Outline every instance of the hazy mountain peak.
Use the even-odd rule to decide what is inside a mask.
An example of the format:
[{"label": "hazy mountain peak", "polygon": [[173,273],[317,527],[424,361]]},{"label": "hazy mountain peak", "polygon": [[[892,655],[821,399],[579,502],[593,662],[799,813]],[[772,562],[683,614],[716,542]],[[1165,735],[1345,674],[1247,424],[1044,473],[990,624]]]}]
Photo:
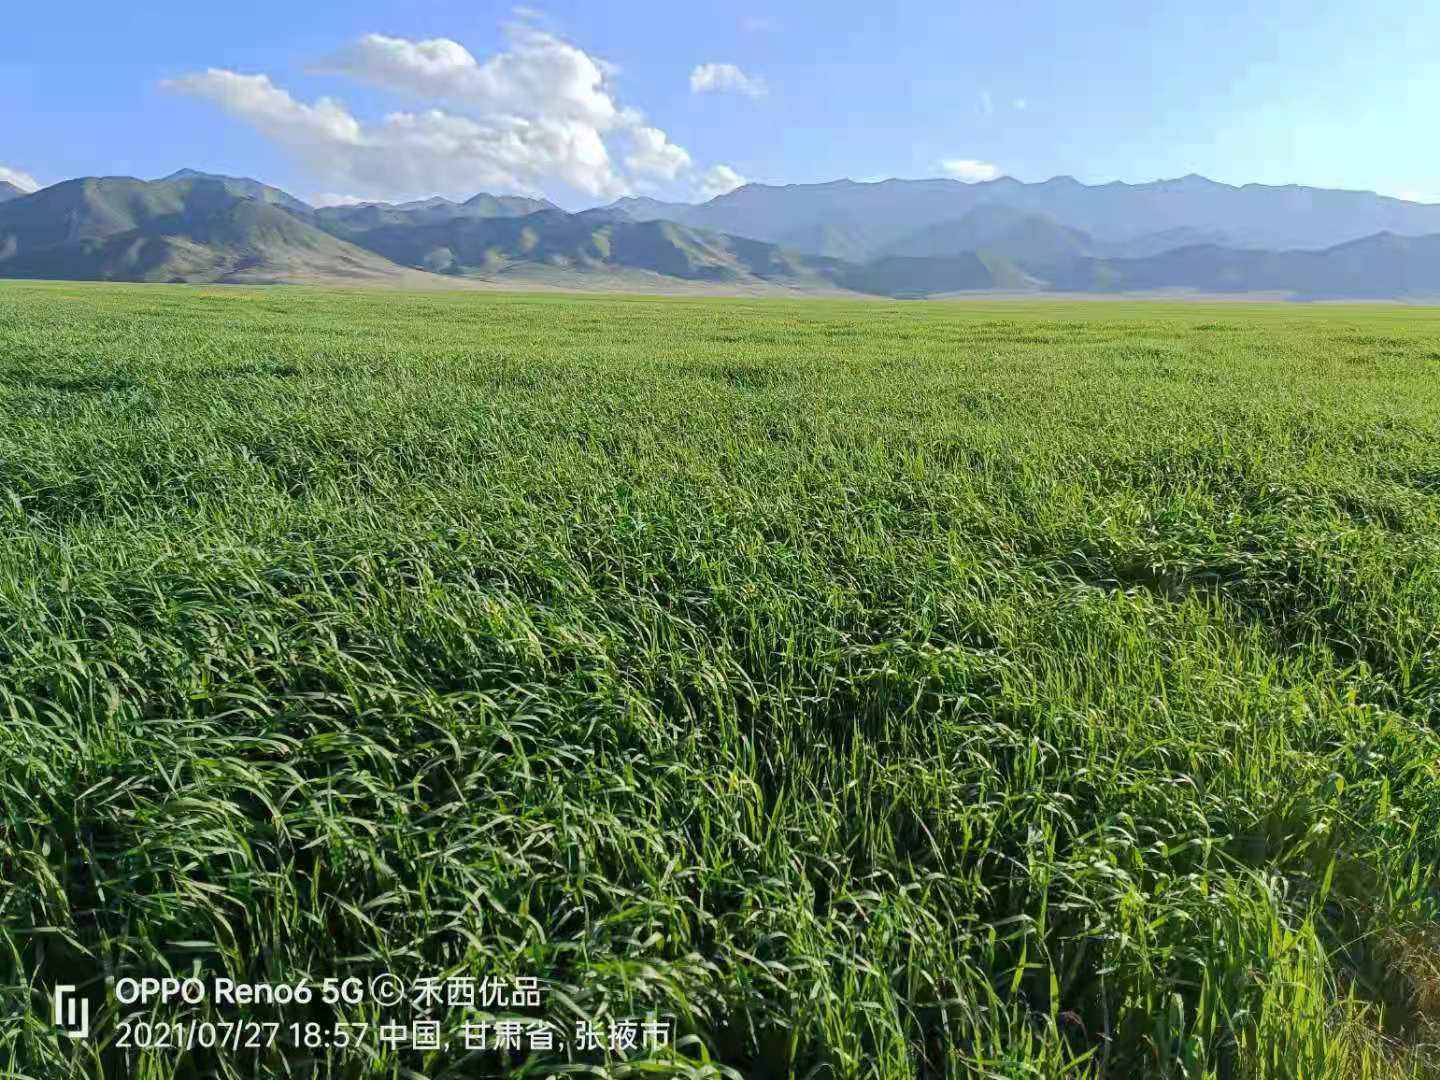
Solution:
[{"label": "hazy mountain peak", "polygon": [[152,183],[159,184],[209,184],[217,186],[232,195],[276,206],[295,214],[306,215],[313,213],[313,207],[287,192],[249,177],[237,177],[205,172],[191,168],[182,168]]},{"label": "hazy mountain peak", "polygon": [[1199,193],[1228,190],[1238,190],[1228,185],[1210,179],[1195,173],[1190,173],[1177,178],[1159,180],[1146,184],[1135,185],[1136,187],[1159,191]]},{"label": "hazy mountain peak", "polygon": [[485,192],[479,192],[460,204],[470,208],[483,208],[499,216],[504,215],[508,216],[558,208],[548,200],[529,196],[507,195],[496,195]]},{"label": "hazy mountain peak", "polygon": [[858,183],[849,179],[817,184],[749,185],[700,205],[649,203],[637,217],[663,217],[689,225],[782,245],[805,253],[864,260],[894,249],[897,244],[926,246],[916,235],[928,228],[959,221],[979,203],[1001,203],[1021,211],[1049,216],[1057,224],[1089,234],[1101,250],[1155,253],[1176,241],[1217,240],[1239,249],[1322,249],[1387,230],[1410,236],[1440,234],[1440,206],[1409,203],[1374,194],[1295,186],[1233,185],[1194,174],[1139,183],[1086,184],[1066,175],[1031,184],[1007,176],[972,184],[943,178]]},{"label": "hazy mountain peak", "polygon": [[664,201],[644,196],[629,196],[618,199],[605,208],[624,214],[634,221],[643,221],[657,219],[675,219],[678,215],[691,208],[691,204]]}]

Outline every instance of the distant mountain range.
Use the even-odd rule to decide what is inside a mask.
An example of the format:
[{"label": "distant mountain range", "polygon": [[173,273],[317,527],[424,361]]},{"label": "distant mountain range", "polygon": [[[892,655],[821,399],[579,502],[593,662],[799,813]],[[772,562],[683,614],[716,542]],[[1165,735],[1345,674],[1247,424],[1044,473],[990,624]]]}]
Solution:
[{"label": "distant mountain range", "polygon": [[349,231],[362,232],[389,225],[423,225],[461,219],[519,217],[543,211],[559,211],[558,207],[548,201],[517,196],[497,196],[481,193],[464,202],[456,202],[440,197],[398,204],[370,203],[325,207],[312,213],[326,228],[341,234]]},{"label": "distant mountain range", "polygon": [[400,204],[374,203],[316,208],[260,181],[184,170],[154,181],[112,177],[77,179],[28,194],[0,181],[0,277],[225,282],[368,281],[397,284],[479,281],[603,288],[622,281],[633,287],[689,286],[922,297],[972,291],[1268,293],[1296,298],[1440,298],[1440,207],[1364,193],[1297,187],[1229,186],[1194,176],[1148,184],[1087,186],[1067,177],[1030,185],[1009,178],[974,184],[940,180],[776,186],[752,184],[698,206],[631,197],[599,209],[569,214],[545,200],[481,193],[461,203],[439,197]]},{"label": "distant mountain range", "polygon": [[[1066,176],[1031,185],[1007,177],[975,184],[945,179],[774,186],[750,184],[698,206],[633,199],[614,204],[637,218],[659,218],[759,239],[810,252],[859,259],[874,257],[919,231],[962,218],[977,207],[996,205],[1045,216],[1104,242],[1142,242],[1153,235],[1177,232],[1236,247],[1273,250],[1326,248],[1382,232],[1410,235],[1440,234],[1440,205],[1419,204],[1365,192],[1338,191],[1297,186],[1227,185],[1192,175],[1178,179],[1133,185],[1118,182],[1090,187]],[[846,251],[824,250],[823,243],[845,237]]]}]

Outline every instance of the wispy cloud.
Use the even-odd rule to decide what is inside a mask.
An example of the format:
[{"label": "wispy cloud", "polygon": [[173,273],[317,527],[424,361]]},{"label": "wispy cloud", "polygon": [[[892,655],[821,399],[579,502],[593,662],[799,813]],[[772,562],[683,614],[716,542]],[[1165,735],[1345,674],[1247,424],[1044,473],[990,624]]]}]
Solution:
[{"label": "wispy cloud", "polygon": [[980,108],[982,113],[988,116],[994,114],[994,105],[992,97],[989,91],[982,91],[980,98]]},{"label": "wispy cloud", "polygon": [[1020,111],[1025,111],[1028,107],[1028,102],[1026,98],[1022,97],[1018,97],[1013,100],[1012,105],[1015,110]]},{"label": "wispy cloud", "polygon": [[720,164],[712,167],[700,177],[697,192],[702,199],[708,200],[736,189],[747,183],[747,179],[728,165]]},{"label": "wispy cloud", "polygon": [[0,181],[7,182],[27,192],[37,191],[40,186],[37,180],[26,172],[0,165]]},{"label": "wispy cloud", "polygon": [[747,73],[735,64],[710,62],[695,67],[690,76],[690,86],[692,93],[733,92],[752,97],[761,97],[769,91],[764,78]]},{"label": "wispy cloud", "polygon": [[369,200],[352,195],[326,192],[328,193],[319,193],[311,197],[310,204],[316,207],[349,206],[365,205]]},{"label": "wispy cloud", "polygon": [[979,182],[997,179],[1001,174],[1000,168],[994,164],[974,159],[965,159],[953,158],[940,161],[940,169],[946,176],[966,182]]}]

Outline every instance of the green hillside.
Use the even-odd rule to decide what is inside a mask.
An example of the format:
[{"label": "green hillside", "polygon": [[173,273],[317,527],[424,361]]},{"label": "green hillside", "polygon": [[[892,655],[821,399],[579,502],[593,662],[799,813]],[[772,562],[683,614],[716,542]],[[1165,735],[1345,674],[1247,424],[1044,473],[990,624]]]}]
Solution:
[{"label": "green hillside", "polygon": [[998,204],[982,204],[960,218],[927,226],[885,249],[886,255],[923,258],[951,257],[968,252],[987,251],[1032,269],[1061,265],[1093,253],[1096,244],[1088,234],[1066,226],[1043,214],[1029,213]]},{"label": "green hillside", "polygon": [[280,207],[302,216],[314,213],[313,208],[299,199],[280,189],[249,178],[225,176],[186,168],[177,171],[158,182],[165,183],[180,181],[207,181],[218,185],[229,194]]},{"label": "green hillside", "polygon": [[864,221],[842,220],[820,222],[784,232],[777,239],[778,244],[792,250],[859,263],[867,261],[885,246],[887,232]]},{"label": "green hillside", "polygon": [[997,288],[997,281],[985,259],[971,251],[944,258],[913,258],[890,256],[847,268],[840,279],[847,287],[859,292],[900,297],[922,297],[943,293]]},{"label": "green hillside", "polygon": [[579,275],[617,270],[644,271],[683,281],[730,283],[754,280],[827,287],[836,268],[834,261],[800,256],[771,245],[692,229],[663,220],[636,222],[621,214],[604,210],[573,214],[552,210],[519,217],[456,218],[430,225],[393,224],[345,233],[354,242],[394,262],[442,274],[487,276],[525,265],[573,271]]},{"label": "green hillside", "polygon": [[278,204],[238,194],[229,180],[187,176],[155,183],[123,178],[97,178],[65,182],[0,206],[0,277],[145,281],[308,280],[312,279],[403,280],[402,269],[323,231]]},{"label": "green hillside", "polygon": [[1242,251],[1209,245],[1185,248],[1137,259],[1081,259],[1051,272],[1050,278],[1055,287],[1109,292],[1182,288],[1217,293],[1275,292],[1307,299],[1411,297],[1432,300],[1440,299],[1440,236],[1404,237],[1386,233],[1321,251]]}]

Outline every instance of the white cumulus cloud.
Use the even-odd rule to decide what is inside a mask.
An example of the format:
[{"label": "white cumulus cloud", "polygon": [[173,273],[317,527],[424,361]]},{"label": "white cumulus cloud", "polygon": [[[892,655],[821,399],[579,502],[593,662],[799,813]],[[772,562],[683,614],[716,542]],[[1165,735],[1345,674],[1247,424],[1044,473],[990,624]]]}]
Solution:
[{"label": "white cumulus cloud", "polygon": [[27,192],[37,191],[40,186],[34,177],[22,171],[0,165],[0,181],[7,182]]},{"label": "white cumulus cloud", "polygon": [[614,196],[625,193],[627,185],[615,172],[604,141],[596,128],[573,120],[499,115],[479,120],[434,108],[419,112],[393,112],[376,123],[364,124],[333,99],[322,98],[311,104],[298,101],[264,75],[243,75],[220,68],[168,82],[166,88],[210,100],[288,149],[318,175],[338,186],[391,196],[416,193],[469,192],[484,188],[535,190],[553,178],[591,196]]},{"label": "white cumulus cloud", "polygon": [[577,121],[605,131],[619,120],[620,111],[607,85],[607,65],[570,43],[532,27],[519,25],[508,27],[510,48],[481,62],[460,43],[444,38],[418,41],[369,33],[323,62],[317,69],[428,100],[457,104],[481,113]]},{"label": "white cumulus cloud", "polygon": [[673,180],[681,173],[691,167],[692,161],[688,152],[670,141],[664,132],[651,126],[639,125],[629,129],[632,151],[625,159],[626,166],[633,172],[642,176],[653,177],[665,180]]},{"label": "white cumulus cloud", "polygon": [[764,79],[747,73],[733,63],[718,63],[712,62],[699,65],[692,70],[690,77],[691,93],[732,92],[751,97],[761,97],[769,90]]},{"label": "white cumulus cloud", "polygon": [[288,150],[330,189],[389,198],[436,194],[467,195],[482,189],[541,193],[559,185],[592,198],[615,198],[650,180],[672,181],[693,169],[692,157],[636,109],[621,104],[612,85],[617,68],[567,41],[527,24],[506,26],[507,48],[481,59],[458,42],[443,38],[414,40],[369,33],[329,56],[316,69],[414,99],[416,107],[367,121],[331,97],[302,102],[266,76],[215,68],[165,82],[165,88],[212,102]]},{"label": "white cumulus cloud", "polygon": [[947,176],[967,182],[975,182],[993,180],[1001,175],[999,167],[991,163],[973,159],[957,159],[945,159],[940,164],[941,171]]},{"label": "white cumulus cloud", "polygon": [[700,176],[697,186],[697,194],[705,201],[734,190],[747,183],[747,179],[728,165],[717,164]]}]

